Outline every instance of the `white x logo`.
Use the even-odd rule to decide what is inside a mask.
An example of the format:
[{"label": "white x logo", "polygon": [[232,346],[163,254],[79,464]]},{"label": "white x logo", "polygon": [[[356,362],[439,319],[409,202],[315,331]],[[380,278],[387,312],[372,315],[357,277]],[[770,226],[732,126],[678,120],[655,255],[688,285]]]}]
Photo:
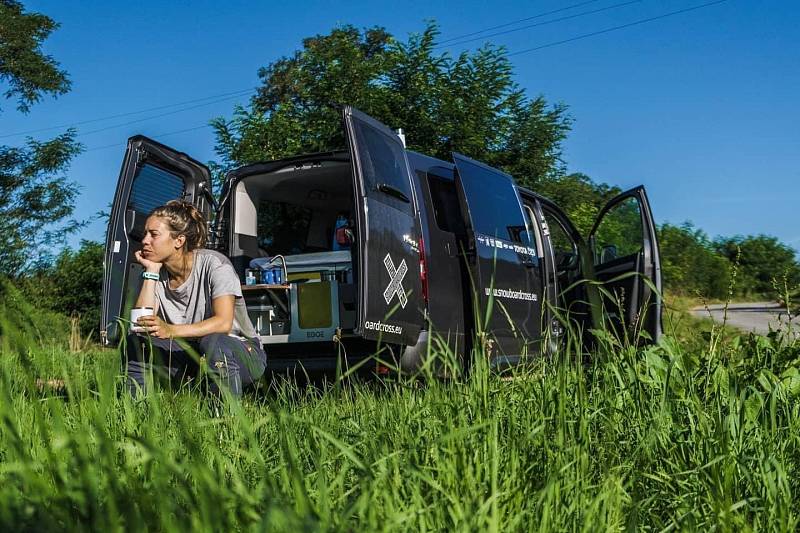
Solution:
[{"label": "white x logo", "polygon": [[384,259],[384,264],[389,274],[391,279],[383,294],[385,300],[388,306],[396,293],[403,309],[407,304],[407,298],[402,283],[408,269],[405,259],[402,260],[397,270],[388,252]]}]

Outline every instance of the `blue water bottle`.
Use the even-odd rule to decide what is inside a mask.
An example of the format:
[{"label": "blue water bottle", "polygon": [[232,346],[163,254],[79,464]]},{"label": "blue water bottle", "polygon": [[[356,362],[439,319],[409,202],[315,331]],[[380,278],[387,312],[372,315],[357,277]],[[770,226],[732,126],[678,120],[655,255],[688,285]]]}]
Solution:
[{"label": "blue water bottle", "polygon": [[336,219],[334,229],[332,243],[332,250],[336,251],[350,248],[348,245],[344,245],[339,243],[337,237],[337,231],[339,228],[346,227],[348,223],[347,218],[344,214],[339,214]]}]

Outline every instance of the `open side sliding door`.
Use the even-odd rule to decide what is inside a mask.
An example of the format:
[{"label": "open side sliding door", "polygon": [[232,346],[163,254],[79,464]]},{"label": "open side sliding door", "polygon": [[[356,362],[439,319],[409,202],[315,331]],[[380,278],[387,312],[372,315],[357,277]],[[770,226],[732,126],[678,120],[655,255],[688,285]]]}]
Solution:
[{"label": "open side sliding door", "polygon": [[507,357],[516,357],[526,352],[528,343],[541,340],[541,301],[544,285],[539,255],[531,235],[516,186],[511,176],[460,154],[452,153],[456,169],[456,185],[467,230],[467,258],[472,276],[476,324],[480,323],[484,331],[496,340],[500,353]]},{"label": "open side sliding door", "polygon": [[100,330],[103,343],[109,343],[119,339],[120,329],[117,322],[120,317],[127,318],[127,311],[133,304],[141,286],[141,265],[135,260],[134,253],[141,249],[147,215],[155,208],[173,199],[181,199],[193,203],[208,220],[210,216],[210,207],[208,200],[211,191],[210,174],[208,168],[186,155],[142,136],[136,136],[129,139],[118,182],[108,226],[105,251]]},{"label": "open side sliding door", "polygon": [[399,137],[385,125],[352,107],[346,106],[343,110],[343,117],[353,168],[357,228],[357,243],[358,311],[355,332],[366,338],[407,345],[416,345],[423,323],[423,304],[420,274],[419,231],[410,170],[405,149]]},{"label": "open side sliding door", "polygon": [[662,285],[659,248],[654,220],[644,187],[639,186],[615,197],[602,209],[589,236],[589,242],[592,252],[595,278],[603,284],[602,311],[606,320],[618,336],[631,335],[639,331],[646,332],[652,341],[657,341],[662,332]]}]

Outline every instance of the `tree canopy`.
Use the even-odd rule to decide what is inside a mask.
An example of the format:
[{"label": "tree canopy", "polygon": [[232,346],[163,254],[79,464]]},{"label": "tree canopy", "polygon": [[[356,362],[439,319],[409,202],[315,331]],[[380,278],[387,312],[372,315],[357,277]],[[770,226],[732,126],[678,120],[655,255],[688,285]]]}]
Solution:
[{"label": "tree canopy", "polygon": [[706,234],[691,223],[687,222],[681,225],[663,224],[660,228],[658,234],[662,263],[662,276],[670,290],[687,295],[698,295],[708,298],[724,299],[727,295],[731,263],[728,257],[719,254]]},{"label": "tree canopy", "polygon": [[[71,218],[79,187],[64,176],[72,158],[80,152],[81,146],[75,140],[75,130],[68,131],[46,142],[28,138],[22,147],[0,146],[0,274],[16,275],[38,260],[49,258],[53,245],[63,243],[66,236],[81,226]],[[0,0],[0,81],[9,86],[4,94],[6,99],[17,97],[17,110],[28,113],[31,105],[41,100],[44,95],[56,96],[69,90],[70,84],[66,74],[54,59],[42,53],[41,44],[59,25],[45,15],[25,12],[21,4],[13,0]]]},{"label": "tree canopy", "polygon": [[394,128],[404,128],[409,149],[448,160],[452,151],[458,151],[509,172],[521,183],[531,185],[562,174],[561,143],[569,130],[571,121],[563,104],[549,105],[542,96],[529,98],[513,79],[513,69],[503,48],[485,47],[473,53],[464,52],[455,57],[436,52],[437,26],[430,23],[421,34],[412,35],[405,43],[396,39],[382,28],[372,28],[361,31],[351,26],[338,27],[326,35],[319,35],[305,39],[301,49],[260,69],[261,86],[247,107],[238,107],[230,121],[220,117],[213,121],[217,139],[217,152],[225,169],[244,164],[299,154],[340,149],[345,147],[338,104],[352,105]]},{"label": "tree canopy", "polygon": [[773,280],[779,280],[786,276],[787,281],[791,286],[800,283],[800,268],[796,260],[796,251],[773,236],[764,235],[748,236],[737,235],[733,237],[720,237],[714,240],[714,248],[730,261],[738,264],[738,280],[739,292],[755,294],[769,294],[774,292]]},{"label": "tree canopy", "polygon": [[17,97],[17,109],[22,112],[27,112],[32,104],[39,102],[46,93],[55,96],[69,92],[70,82],[66,73],[53,58],[43,53],[41,49],[42,43],[59,25],[49,17],[38,13],[26,13],[21,3],[14,0],[0,0],[0,80],[9,86],[4,94],[6,99]]}]

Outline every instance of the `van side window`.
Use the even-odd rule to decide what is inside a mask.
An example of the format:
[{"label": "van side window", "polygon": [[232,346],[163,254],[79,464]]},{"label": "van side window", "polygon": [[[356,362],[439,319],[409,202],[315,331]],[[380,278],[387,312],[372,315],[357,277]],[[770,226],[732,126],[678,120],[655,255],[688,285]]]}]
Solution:
[{"label": "van side window", "polygon": [[454,181],[446,179],[431,173],[425,174],[428,182],[431,199],[431,203],[437,225],[441,230],[453,233],[464,234],[464,224],[460,209]]},{"label": "van side window", "polygon": [[154,209],[172,200],[182,198],[184,191],[184,183],[181,177],[149,164],[145,164],[139,171],[132,184],[128,208],[142,214],[148,214]]},{"label": "van side window", "polygon": [[640,207],[638,200],[634,197],[628,197],[610,209],[603,217],[595,233],[594,265],[606,263],[622,257],[630,256],[639,253],[643,246],[643,227]]},{"label": "van side window", "polygon": [[578,252],[577,245],[557,217],[545,209],[543,212],[548,228],[555,258],[556,267],[559,270],[569,267],[573,265],[578,266],[576,261]]},{"label": "van side window", "polygon": [[[354,126],[358,148],[359,162],[368,192],[377,190],[380,185],[385,184],[397,190],[406,196],[409,200],[413,198],[406,164],[405,155],[401,144],[390,139],[382,132],[360,121],[355,120]],[[394,198],[388,195],[381,195],[381,200],[408,213],[413,213],[413,205]]]},{"label": "van side window", "polygon": [[462,177],[468,185],[467,192],[470,196],[468,200],[471,218],[475,231],[491,237],[495,237],[527,245],[531,243],[530,236],[524,225],[525,216],[514,186],[508,185],[504,178],[498,182],[499,173],[483,166],[466,162],[459,162],[460,168],[466,168],[470,174]]},{"label": "van side window", "polygon": [[532,245],[537,250],[537,256],[542,256],[542,247],[540,246],[539,229],[538,223],[532,207],[526,203],[523,205],[527,223],[530,229],[530,234]]}]

